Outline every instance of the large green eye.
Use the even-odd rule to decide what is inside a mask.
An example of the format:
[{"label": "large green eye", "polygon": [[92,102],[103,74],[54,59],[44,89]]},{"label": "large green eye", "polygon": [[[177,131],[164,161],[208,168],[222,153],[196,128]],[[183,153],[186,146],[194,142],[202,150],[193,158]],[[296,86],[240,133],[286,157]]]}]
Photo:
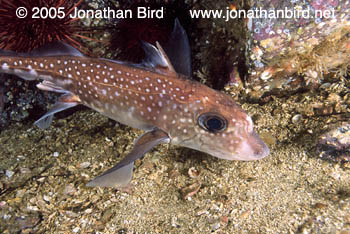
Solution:
[{"label": "large green eye", "polygon": [[220,115],[216,113],[210,112],[206,113],[204,113],[199,116],[198,119],[198,123],[200,127],[207,131],[212,133],[216,133],[225,130],[227,127],[227,122],[225,118],[224,118]]}]

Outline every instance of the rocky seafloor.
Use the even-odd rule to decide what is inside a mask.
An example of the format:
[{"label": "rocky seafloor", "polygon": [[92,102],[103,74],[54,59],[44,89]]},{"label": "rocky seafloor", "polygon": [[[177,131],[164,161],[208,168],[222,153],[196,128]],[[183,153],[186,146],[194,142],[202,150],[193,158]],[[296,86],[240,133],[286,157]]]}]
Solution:
[{"label": "rocky seafloor", "polygon": [[[33,125],[33,116],[21,122],[7,122],[0,132],[0,233],[210,233],[350,233],[350,165],[346,142],[340,146],[333,144],[338,150],[336,154],[322,146],[334,143],[330,134],[343,133],[348,140],[346,123],[349,117],[350,92],[348,79],[342,75],[330,81],[325,80],[320,86],[281,95],[264,95],[257,105],[255,95],[253,100],[245,92],[244,85],[225,84],[221,90],[232,95],[252,117],[258,133],[269,146],[271,151],[269,156],[259,161],[250,162],[226,161],[189,149],[168,145],[158,146],[135,163],[134,176],[129,189],[121,191],[109,188],[91,188],[85,186],[87,182],[114,165],[131,149],[134,141],[143,132],[119,124],[91,110],[80,108],[56,115],[50,128],[42,131]],[[223,75],[219,71],[226,67],[224,59],[240,61],[235,57],[235,31],[227,31],[228,23],[214,19],[210,20],[197,20],[196,30],[190,33],[194,78],[215,87],[215,74],[219,80]],[[229,3],[222,1],[214,2],[202,1],[200,7],[223,7]],[[236,24],[231,21],[230,28]]]},{"label": "rocky seafloor", "polygon": [[31,123],[10,125],[0,133],[1,178],[0,183],[0,225],[2,233],[17,233],[20,229],[24,233],[195,233],[203,232],[232,233],[350,233],[350,202],[349,189],[350,184],[349,163],[337,163],[321,160],[315,153],[315,142],[331,123],[339,121],[337,116],[312,118],[305,117],[293,122],[295,97],[277,99],[262,106],[255,104],[243,104],[255,121],[258,132],[270,146],[271,154],[263,160],[252,162],[242,162],[221,160],[196,151],[179,147],[164,145],[158,147],[136,162],[132,187],[128,192],[105,188],[91,188],[84,186],[88,181],[112,166],[132,147],[133,141],[140,132],[117,124],[90,110],[78,111],[71,115],[56,119],[51,127],[44,131],[34,127]]}]

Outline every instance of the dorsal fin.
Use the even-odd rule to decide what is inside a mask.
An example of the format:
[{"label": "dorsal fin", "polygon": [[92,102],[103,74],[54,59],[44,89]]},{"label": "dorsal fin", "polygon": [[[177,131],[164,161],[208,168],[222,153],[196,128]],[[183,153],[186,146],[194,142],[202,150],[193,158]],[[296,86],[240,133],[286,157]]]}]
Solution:
[{"label": "dorsal fin", "polygon": [[178,19],[176,17],[173,31],[170,38],[168,42],[162,45],[165,51],[177,73],[180,73],[191,78],[192,74],[191,59],[190,52],[190,48],[187,34],[181,25]]},{"label": "dorsal fin", "polygon": [[156,42],[157,48],[154,46],[146,42],[142,42],[142,46],[144,50],[145,54],[145,57],[142,63],[142,66],[153,69],[157,72],[164,73],[162,74],[172,73],[176,73],[169,59],[162,48],[158,42]]},{"label": "dorsal fin", "polygon": [[28,53],[27,55],[38,57],[39,56],[56,56],[61,55],[72,56],[76,56],[83,57],[84,55],[79,51],[75,48],[63,42],[54,41],[43,46]]}]

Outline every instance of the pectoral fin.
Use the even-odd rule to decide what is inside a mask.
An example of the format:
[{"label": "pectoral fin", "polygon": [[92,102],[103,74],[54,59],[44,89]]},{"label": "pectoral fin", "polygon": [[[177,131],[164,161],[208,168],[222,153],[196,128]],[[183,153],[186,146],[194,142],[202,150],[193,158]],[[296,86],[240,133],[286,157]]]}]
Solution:
[{"label": "pectoral fin", "polygon": [[54,114],[61,111],[68,109],[75,106],[79,104],[80,103],[74,103],[56,102],[48,112],[39,119],[33,123],[36,125],[36,126],[42,129],[45,129],[49,127],[52,121],[53,117]]},{"label": "pectoral fin", "polygon": [[59,99],[46,114],[41,117],[41,118],[34,122],[35,125],[42,129],[45,129],[49,127],[52,121],[53,117],[54,114],[61,111],[71,108],[79,104],[80,101],[78,97],[72,94],[68,93],[69,94],[61,95]]},{"label": "pectoral fin", "polygon": [[108,187],[124,187],[131,181],[132,175],[133,165],[135,160],[141,157],[155,146],[162,143],[166,142],[170,139],[167,134],[161,130],[156,129],[141,135],[136,141],[133,150],[126,156],[115,166],[108,170],[102,175],[97,177],[88,183],[87,186],[91,187],[95,186]]}]

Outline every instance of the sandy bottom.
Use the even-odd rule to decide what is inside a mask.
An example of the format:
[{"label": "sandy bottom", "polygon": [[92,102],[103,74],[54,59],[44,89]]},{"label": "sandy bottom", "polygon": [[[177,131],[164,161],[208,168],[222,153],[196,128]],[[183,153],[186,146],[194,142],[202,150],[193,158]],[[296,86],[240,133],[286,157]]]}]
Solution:
[{"label": "sandy bottom", "polygon": [[3,129],[0,134],[0,233],[13,233],[21,230],[25,233],[169,233],[296,233],[350,233],[350,181],[349,164],[334,163],[321,160],[314,152],[314,147],[317,137],[327,129],[329,119],[304,118],[295,124],[291,120],[294,112],[290,105],[285,105],[290,99],[276,99],[265,106],[246,104],[242,105],[253,118],[258,132],[270,146],[271,154],[261,161],[243,162],[221,160],[199,152],[179,147],[164,145],[158,147],[136,162],[131,188],[126,192],[108,188],[89,188],[85,186],[88,181],[114,165],[131,149],[133,141],[141,132],[124,126],[120,126],[97,113],[89,110],[82,110],[68,116],[56,117],[52,126],[47,130],[43,131],[32,125],[32,121],[25,124],[14,124]]}]

